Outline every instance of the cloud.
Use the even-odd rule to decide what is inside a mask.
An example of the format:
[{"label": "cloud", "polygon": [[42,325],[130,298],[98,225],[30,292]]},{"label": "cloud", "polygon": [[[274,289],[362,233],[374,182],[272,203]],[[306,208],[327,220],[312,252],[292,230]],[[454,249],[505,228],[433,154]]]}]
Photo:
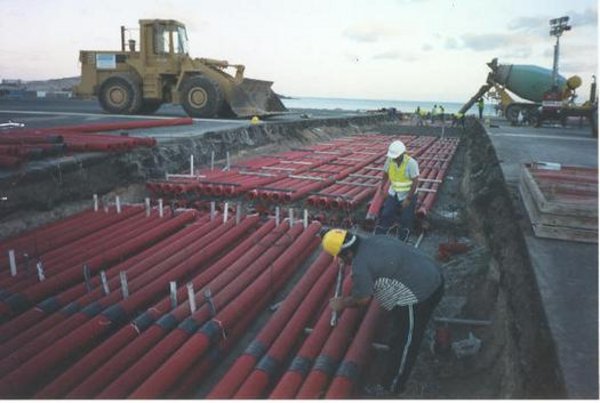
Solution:
[{"label": "cloud", "polygon": [[397,30],[384,24],[372,22],[373,23],[367,23],[351,26],[345,29],[342,34],[346,38],[356,42],[367,43],[375,43],[387,37],[397,36]]},{"label": "cloud", "polygon": [[528,47],[523,47],[512,49],[501,56],[500,59],[525,59],[530,58],[533,54],[533,50],[531,47],[527,46]]},{"label": "cloud", "polygon": [[451,50],[458,49],[460,48],[458,41],[455,38],[451,37],[447,37],[444,44],[444,48]]},{"label": "cloud", "polygon": [[403,51],[402,52],[398,51],[388,51],[373,55],[372,60],[398,60],[406,62],[413,62],[419,59],[414,54]]},{"label": "cloud", "polygon": [[429,44],[425,44],[422,46],[422,50],[428,52],[428,51],[432,51],[433,50],[433,46]]},{"label": "cloud", "polygon": [[549,18],[540,16],[541,17],[520,17],[509,21],[507,25],[508,29],[513,30],[539,33],[546,32],[548,25]]},{"label": "cloud", "polygon": [[476,51],[486,51],[501,48],[506,46],[509,44],[510,40],[509,36],[505,34],[466,34],[462,36],[463,46],[464,48],[469,49]]},{"label": "cloud", "polygon": [[567,14],[571,17],[570,21],[573,27],[580,26],[584,26],[589,25],[597,27],[598,16],[597,15],[597,9],[589,7],[585,11],[581,12],[571,12]]},{"label": "cloud", "polygon": [[[533,33],[545,36],[547,36],[549,31],[549,22],[552,18],[556,18],[561,16],[539,16],[535,17],[520,17],[509,21],[507,25],[508,29],[516,31]],[[570,17],[569,23],[574,27],[588,26],[597,26],[597,9],[592,8],[590,7],[583,11],[570,11],[564,14],[565,15]]]}]

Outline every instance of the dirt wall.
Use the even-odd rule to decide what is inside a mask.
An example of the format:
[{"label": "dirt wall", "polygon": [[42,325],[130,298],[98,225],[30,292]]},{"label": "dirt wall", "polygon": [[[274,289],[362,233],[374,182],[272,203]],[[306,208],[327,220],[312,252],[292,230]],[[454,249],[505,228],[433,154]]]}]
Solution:
[{"label": "dirt wall", "polygon": [[566,394],[554,345],[550,333],[523,235],[516,221],[516,216],[494,148],[480,123],[472,119],[467,129],[469,133],[463,137],[467,150],[462,187],[468,214],[473,231],[488,247],[491,253],[490,271],[497,273],[497,287],[479,287],[479,298],[470,298],[484,305],[486,300],[493,304],[496,318],[490,332],[494,332],[496,344],[489,354],[497,355],[497,360],[491,361],[488,369],[501,376],[498,398],[564,398]]}]

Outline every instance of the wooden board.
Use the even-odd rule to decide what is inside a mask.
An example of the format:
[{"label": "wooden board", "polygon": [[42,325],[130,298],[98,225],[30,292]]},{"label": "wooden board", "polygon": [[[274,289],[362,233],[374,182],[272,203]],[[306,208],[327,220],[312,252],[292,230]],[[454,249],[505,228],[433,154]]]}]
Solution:
[{"label": "wooden board", "polygon": [[551,202],[548,201],[525,166],[523,166],[519,189],[522,199],[531,222],[534,234],[539,237],[593,243],[598,243],[598,223],[597,206]]}]

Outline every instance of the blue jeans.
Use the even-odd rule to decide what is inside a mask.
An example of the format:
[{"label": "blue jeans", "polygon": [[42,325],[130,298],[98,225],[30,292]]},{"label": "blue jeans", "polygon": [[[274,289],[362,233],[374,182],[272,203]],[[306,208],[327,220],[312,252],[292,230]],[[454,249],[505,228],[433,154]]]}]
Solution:
[{"label": "blue jeans", "polygon": [[415,216],[416,195],[412,195],[408,208],[402,208],[402,202],[398,201],[397,197],[388,194],[387,198],[385,200],[379,216],[379,221],[374,234],[387,234],[396,224],[398,234],[402,235],[404,230],[412,230]]}]

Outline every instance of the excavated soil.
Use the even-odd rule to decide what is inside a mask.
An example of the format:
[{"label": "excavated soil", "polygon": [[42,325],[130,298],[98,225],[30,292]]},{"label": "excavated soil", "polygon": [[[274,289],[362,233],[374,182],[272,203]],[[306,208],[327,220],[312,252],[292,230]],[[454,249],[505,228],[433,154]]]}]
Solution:
[{"label": "excavated soil", "polygon": [[[444,129],[444,135],[461,137],[461,143],[435,204],[423,225],[426,231],[419,248],[436,257],[440,242],[460,242],[469,246],[468,251],[441,262],[446,280],[445,294],[434,314],[436,318],[459,318],[490,321],[489,325],[475,326],[431,322],[416,365],[405,392],[397,398],[562,398],[566,396],[558,363],[523,236],[518,226],[514,209],[493,147],[479,121],[469,120],[465,129]],[[200,139],[191,139],[129,154],[76,165],[57,181],[40,184],[34,181],[15,183],[12,194],[22,197],[20,205],[3,212],[0,239],[72,214],[90,206],[92,193],[98,193],[107,202],[119,194],[124,202],[141,202],[147,195],[143,184],[146,179],[164,177],[164,173],[187,168],[189,152],[195,152],[197,166],[207,162],[211,151],[216,151],[219,159],[228,149],[234,159],[288,150],[337,137],[374,132],[389,134],[443,135],[440,127],[413,127],[395,120],[373,118],[358,122],[337,121],[298,125],[279,125],[212,133]],[[452,352],[438,353],[432,347],[437,328],[444,328],[454,342],[467,338],[470,333],[482,342],[480,349],[470,356],[459,358]],[[377,371],[386,351],[374,351],[367,372],[366,381],[376,381]],[[378,341],[385,343],[385,326],[378,332]]]}]

